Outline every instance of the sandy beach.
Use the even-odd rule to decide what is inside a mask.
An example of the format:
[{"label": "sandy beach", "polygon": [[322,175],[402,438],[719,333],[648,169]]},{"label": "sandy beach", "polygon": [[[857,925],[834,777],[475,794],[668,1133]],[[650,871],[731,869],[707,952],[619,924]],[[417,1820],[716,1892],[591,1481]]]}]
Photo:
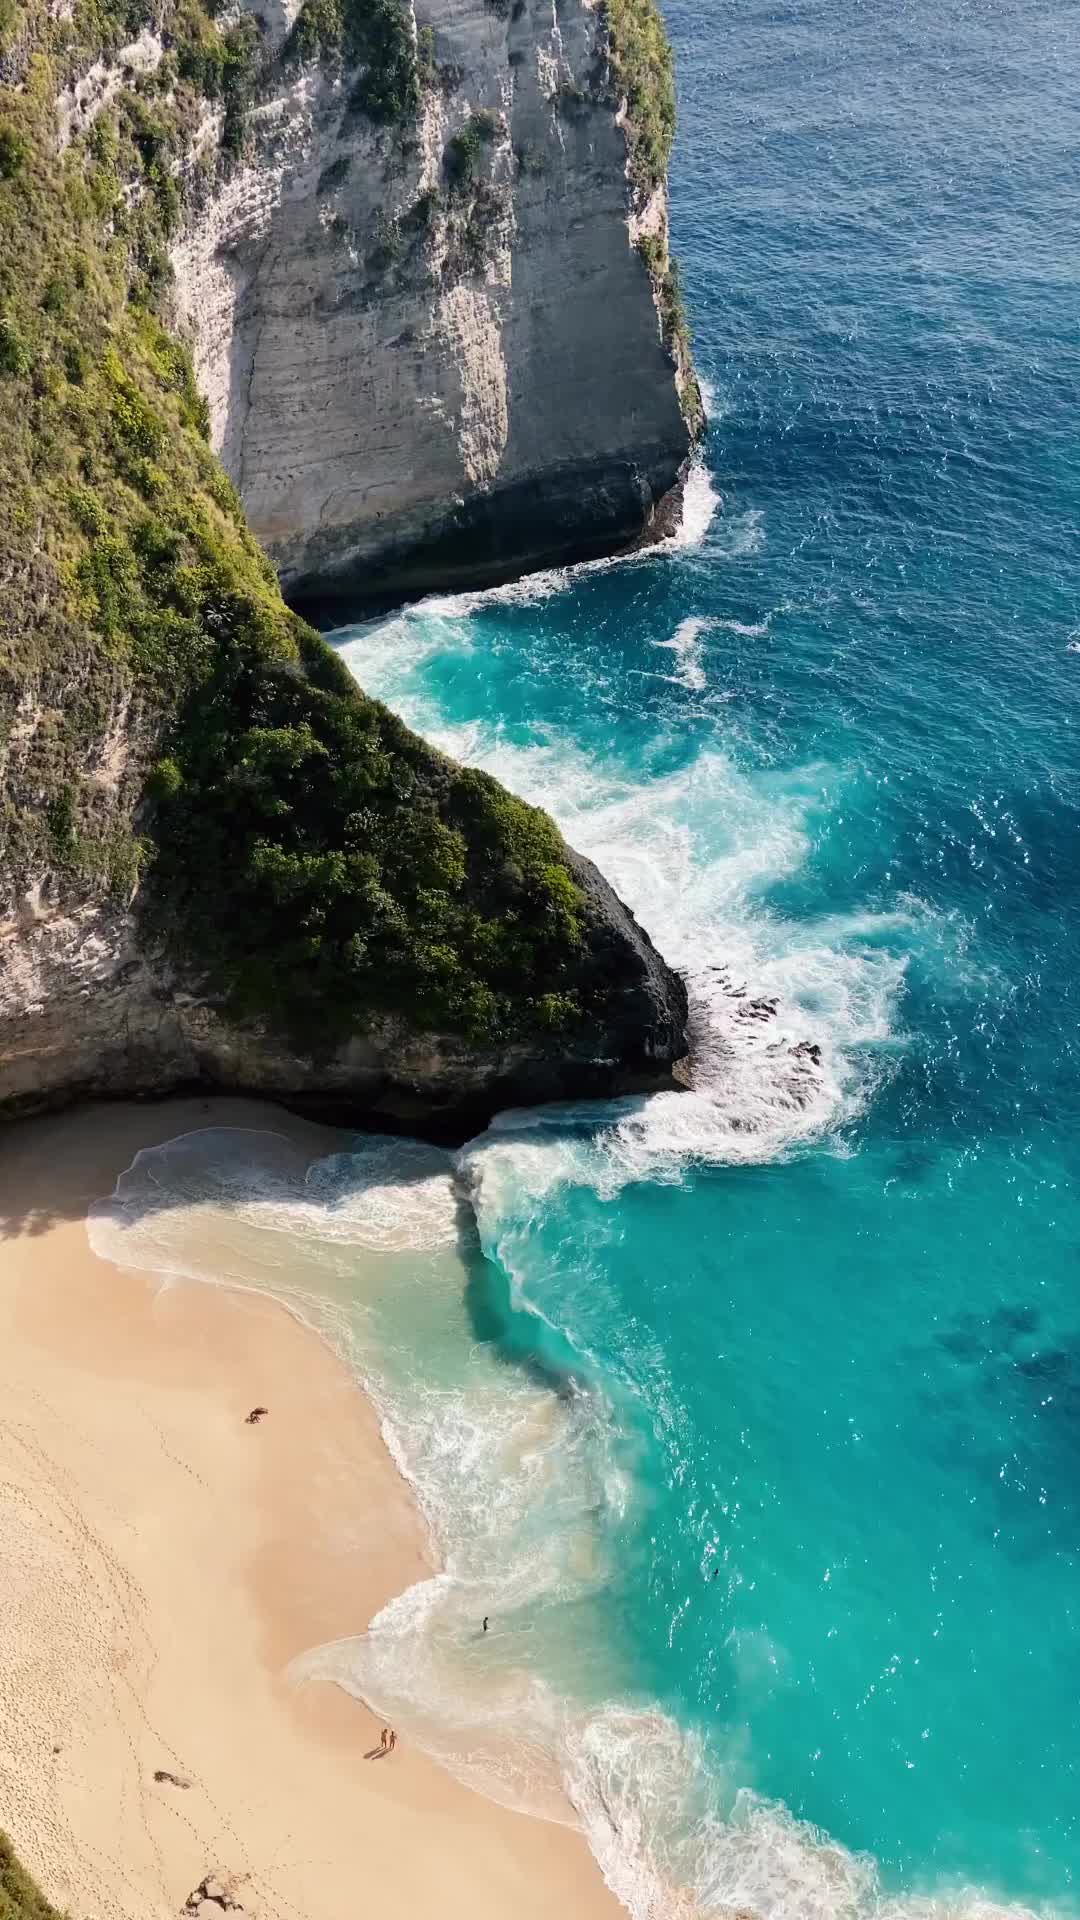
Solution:
[{"label": "sandy beach", "polygon": [[[329,1684],[293,1685],[287,1663],[314,1645],[361,1630],[383,1603],[425,1572],[425,1540],[411,1497],[383,1445],[372,1408],[326,1344],[270,1300],[189,1283],[170,1286],[95,1258],[85,1234],[86,1205],[108,1192],[137,1150],[206,1124],[268,1126],[319,1147],[333,1137],[252,1101],[188,1101],[101,1107],[12,1127],[0,1136],[0,1559],[0,1824],[50,1897],[76,1920],[150,1920],[179,1914],[209,1873],[261,1920],[337,1920],[374,1907],[405,1920],[431,1915],[523,1920],[560,1913],[614,1920],[622,1912],[578,1832],[506,1811],[471,1793],[403,1739],[389,1758],[365,1759],[378,1744],[379,1724],[365,1708]],[[244,1416],[258,1403],[270,1411],[255,1427]]]}]

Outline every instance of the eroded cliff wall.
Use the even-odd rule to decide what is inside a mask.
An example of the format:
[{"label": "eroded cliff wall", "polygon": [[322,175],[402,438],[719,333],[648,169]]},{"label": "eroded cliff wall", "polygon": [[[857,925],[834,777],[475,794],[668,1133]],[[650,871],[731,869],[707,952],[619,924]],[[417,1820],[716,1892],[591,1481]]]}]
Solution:
[{"label": "eroded cliff wall", "polygon": [[[519,380],[503,344],[513,296],[512,205],[496,182],[512,151],[510,108],[479,110],[436,34],[417,29],[406,0],[306,0],[297,20],[212,8],[199,0],[17,0],[0,19],[0,1077],[0,1114],[93,1094],[158,1093],[188,1082],[257,1089],[416,1129],[467,1130],[506,1102],[667,1084],[686,1047],[686,991],[597,873],[565,846],[551,822],[482,775],[453,765],[360,691],[318,634],[282,602],[277,578],[210,443],[214,415],[235,468],[273,489],[279,459],[259,435],[297,434],[309,486],[333,470],[333,431],[347,429],[359,495],[379,471],[319,353],[334,339],[340,367],[359,380],[358,319],[395,330],[378,389],[407,352],[406,285],[424,286],[433,343],[414,368],[442,367],[439,394],[413,392],[382,452],[426,476],[436,456],[409,454],[413,419],[449,418],[437,503],[407,511],[445,516],[448,473],[493,473],[514,441]],[[665,317],[659,228],[634,252],[631,219],[663,217],[651,187],[626,182],[618,260],[642,295],[626,324],[658,352],[669,405],[679,346]],[[343,580],[357,556],[312,498],[296,540],[331,543],[305,578]],[[552,122],[615,127],[609,67]],[[174,325],[194,287],[207,289],[200,344],[209,400]],[[482,42],[508,55],[529,0],[495,0]],[[261,411],[278,382],[264,368],[272,350],[293,382],[282,412]],[[512,157],[519,183],[545,177],[525,147]],[[345,210],[352,192],[375,230],[361,237]],[[304,405],[320,395],[318,431]]]},{"label": "eroded cliff wall", "polygon": [[173,247],[178,310],[193,342],[197,375],[210,403],[213,440],[292,601],[343,599],[495,579],[537,565],[612,549],[647,530],[691,448],[685,407],[693,376],[666,329],[648,256],[667,261],[666,185],[630,177],[624,100],[612,69],[606,15],[587,0],[416,0],[415,22],[424,78],[417,110],[404,124],[380,125],[355,106],[351,65],[292,57],[288,12],[267,20],[262,96],[251,114],[248,156]]}]

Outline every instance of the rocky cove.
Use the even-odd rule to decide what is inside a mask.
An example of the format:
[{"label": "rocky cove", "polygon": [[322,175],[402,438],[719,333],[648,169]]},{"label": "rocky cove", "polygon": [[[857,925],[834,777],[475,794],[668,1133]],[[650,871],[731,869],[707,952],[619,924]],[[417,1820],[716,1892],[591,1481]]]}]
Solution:
[{"label": "rocky cove", "polygon": [[193,1084],[249,1088],[370,1121],[453,1134],[509,1102],[664,1086],[687,1050],[685,991],[592,865],[569,851],[547,818],[440,756],[359,691],[300,613],[480,581],[625,546],[661,528],[701,414],[667,234],[665,170],[675,110],[670,55],[653,1],[432,0],[324,0],[213,12],[191,0],[144,6],[9,9],[0,39],[0,433],[11,483],[0,516],[0,753],[5,797],[0,860],[0,1107],[13,1114],[87,1095],[163,1092]]}]

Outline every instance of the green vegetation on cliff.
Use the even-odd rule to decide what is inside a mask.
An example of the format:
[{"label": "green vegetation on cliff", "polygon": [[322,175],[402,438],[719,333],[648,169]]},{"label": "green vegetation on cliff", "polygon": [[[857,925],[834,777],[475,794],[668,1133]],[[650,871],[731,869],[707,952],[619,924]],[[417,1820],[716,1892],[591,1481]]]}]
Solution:
[{"label": "green vegetation on cliff", "polygon": [[[223,31],[197,0],[180,0],[165,23],[166,55],[157,73],[122,85],[85,134],[57,154],[55,101],[69,72],[85,71],[88,34],[115,46],[142,24],[137,5],[119,23],[85,0],[70,23],[33,19],[23,87],[6,91],[0,118],[0,743],[19,742],[18,778],[8,777],[0,817],[0,864],[13,890],[51,872],[69,903],[135,893],[156,939],[203,986],[241,1015],[264,1017],[295,1039],[326,1046],[386,1013],[406,1012],[411,1024],[497,1038],[571,1023],[578,1016],[582,901],[556,828],[483,776],[456,768],[359,691],[324,641],[282,604],[273,573],[246,526],[236,493],[206,445],[207,418],[186,351],[169,336],[167,240],[209,169],[227,166],[253,63],[247,28]],[[177,160],[209,97],[224,107],[220,149],[193,169]]]},{"label": "green vegetation on cliff", "polygon": [[613,71],[628,104],[627,123],[631,177],[640,192],[649,192],[666,179],[676,128],[676,97],[673,55],[657,0],[603,0],[603,11],[608,31]]},{"label": "green vegetation on cliff", "polygon": [[[655,190],[666,182],[677,122],[674,60],[658,0],[600,0],[608,39],[611,70],[618,91],[626,102],[625,126],[629,175],[639,210],[643,210]],[[693,366],[691,337],[677,262],[670,252],[666,219],[659,231],[651,227],[640,235],[636,244],[652,278],[664,339],[676,367],[680,405],[691,435],[696,439],[704,430],[705,418],[700,388]]]},{"label": "green vegetation on cliff", "polygon": [[420,73],[410,16],[401,0],[305,0],[287,44],[286,58],[308,62],[331,53],[360,68],[349,104],[377,122],[392,123],[414,115],[420,99]]},{"label": "green vegetation on cliff", "polygon": [[45,1898],[19,1864],[7,1836],[0,1831],[0,1920],[62,1920],[61,1915]]}]

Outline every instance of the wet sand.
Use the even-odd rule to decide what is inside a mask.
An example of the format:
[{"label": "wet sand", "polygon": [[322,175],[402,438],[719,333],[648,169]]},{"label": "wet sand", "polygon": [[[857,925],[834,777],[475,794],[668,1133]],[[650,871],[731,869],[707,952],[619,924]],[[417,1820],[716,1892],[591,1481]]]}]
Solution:
[{"label": "wet sand", "polygon": [[[154,1920],[178,1914],[208,1873],[228,1882],[242,1908],[267,1920],[339,1920],[376,1905],[399,1920],[472,1915],[472,1920],[549,1920],[553,1913],[612,1920],[622,1913],[579,1833],[502,1809],[466,1789],[402,1738],[392,1756],[376,1759],[380,1722],[334,1686],[290,1682],[288,1662],[317,1644],[360,1631],[385,1602],[428,1570],[424,1535],[410,1493],[385,1450],[372,1408],[325,1342],[268,1299],[120,1270],[92,1255],[83,1226],[88,1203],[109,1192],[138,1149],[209,1124],[271,1127],[325,1152],[339,1138],[259,1102],[194,1100],[91,1108],[0,1132],[0,1497],[0,1824],[52,1899],[78,1920]],[[270,1412],[254,1427],[244,1417],[258,1403]]]}]

